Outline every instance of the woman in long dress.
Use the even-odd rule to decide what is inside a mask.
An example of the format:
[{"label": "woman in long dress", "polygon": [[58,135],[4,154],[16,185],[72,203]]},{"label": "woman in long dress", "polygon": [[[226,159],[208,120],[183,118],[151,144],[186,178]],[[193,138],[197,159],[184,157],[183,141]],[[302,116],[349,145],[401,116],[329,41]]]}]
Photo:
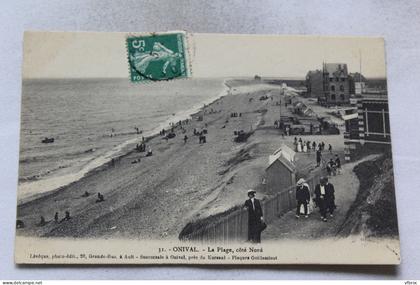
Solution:
[{"label": "woman in long dress", "polygon": [[302,152],[302,142],[299,142],[298,145],[298,152]]}]

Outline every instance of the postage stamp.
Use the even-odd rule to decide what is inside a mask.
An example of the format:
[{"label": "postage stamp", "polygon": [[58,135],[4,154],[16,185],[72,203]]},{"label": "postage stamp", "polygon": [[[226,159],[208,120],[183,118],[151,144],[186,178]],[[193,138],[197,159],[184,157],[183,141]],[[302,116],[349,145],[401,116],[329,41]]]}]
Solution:
[{"label": "postage stamp", "polygon": [[171,32],[167,33],[142,35],[138,36],[128,36],[126,40],[130,73],[130,78],[132,82],[160,81],[165,80],[169,80],[179,78],[185,78],[190,76],[190,70],[188,62],[188,53],[186,41],[186,36],[184,32]]}]

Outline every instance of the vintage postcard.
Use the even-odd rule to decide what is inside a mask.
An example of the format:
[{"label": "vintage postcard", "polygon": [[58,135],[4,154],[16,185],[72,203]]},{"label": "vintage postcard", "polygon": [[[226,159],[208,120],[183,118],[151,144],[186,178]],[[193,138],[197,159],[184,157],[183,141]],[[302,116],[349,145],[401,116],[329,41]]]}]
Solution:
[{"label": "vintage postcard", "polygon": [[400,251],[394,182],[384,44],[382,38],[252,35],[200,34],[175,31],[157,33],[25,32],[24,43],[19,172],[16,226],[15,263],[21,264],[394,264],[400,264]]}]

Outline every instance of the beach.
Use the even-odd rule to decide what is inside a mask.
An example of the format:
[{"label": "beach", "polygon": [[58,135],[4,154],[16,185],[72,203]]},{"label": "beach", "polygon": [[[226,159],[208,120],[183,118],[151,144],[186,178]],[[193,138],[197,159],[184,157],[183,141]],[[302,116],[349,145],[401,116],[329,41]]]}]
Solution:
[{"label": "beach", "polygon": [[[229,90],[227,94],[207,105],[192,115],[190,120],[174,127],[175,137],[167,140],[158,134],[146,139],[147,148],[152,150],[153,155],[146,157],[145,152],[138,152],[132,149],[114,160],[96,168],[78,180],[68,185],[42,195],[34,200],[19,205],[17,219],[24,221],[25,227],[16,231],[20,235],[49,237],[104,238],[165,239],[176,239],[184,226],[189,222],[223,212],[235,206],[244,204],[248,188],[256,189],[258,198],[268,197],[275,193],[267,193],[261,186],[269,156],[284,143],[292,147],[293,136],[282,137],[278,129],[274,128],[274,121],[279,119],[279,106],[275,104],[282,98],[279,85],[260,84],[251,80],[252,84],[243,84],[239,81],[228,81]],[[310,136],[310,139],[332,144],[336,152],[343,152],[342,135]],[[296,161],[298,168],[304,168],[315,162],[313,154],[301,154],[302,158]],[[246,142],[238,143],[234,141],[234,132],[240,130],[252,133]],[[207,129],[206,143],[199,143],[199,137],[194,135],[194,129],[199,131]],[[98,191],[105,197],[103,202],[96,203]],[[66,210],[70,213],[71,219],[61,221]],[[45,217],[46,225],[38,226],[40,216]],[[54,221],[55,212],[59,212],[59,222]],[[267,100],[260,100],[261,96],[267,96]],[[237,113],[237,117],[231,117],[231,113]],[[83,198],[85,192],[90,194]],[[188,138],[184,141],[185,134]]]},{"label": "beach", "polygon": [[[98,79],[74,79],[23,80],[21,132],[19,168],[19,181],[18,204],[27,201],[80,179],[90,171],[110,161],[114,158],[127,153],[144,137],[149,137],[157,133],[171,122],[183,119],[219,97],[225,95],[227,87],[222,78],[185,80],[153,84],[132,84],[124,78]],[[54,138],[54,143],[41,143],[45,138]]]}]

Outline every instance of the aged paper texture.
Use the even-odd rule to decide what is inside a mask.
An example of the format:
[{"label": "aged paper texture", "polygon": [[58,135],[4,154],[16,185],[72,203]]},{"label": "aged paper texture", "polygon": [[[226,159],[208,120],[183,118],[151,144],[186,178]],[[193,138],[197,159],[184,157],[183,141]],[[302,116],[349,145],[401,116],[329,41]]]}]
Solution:
[{"label": "aged paper texture", "polygon": [[148,33],[25,32],[24,43],[19,173],[16,230],[15,262],[19,264],[400,264],[400,254],[392,159],[384,44],[381,38],[259,35],[202,34],[182,32]]}]

